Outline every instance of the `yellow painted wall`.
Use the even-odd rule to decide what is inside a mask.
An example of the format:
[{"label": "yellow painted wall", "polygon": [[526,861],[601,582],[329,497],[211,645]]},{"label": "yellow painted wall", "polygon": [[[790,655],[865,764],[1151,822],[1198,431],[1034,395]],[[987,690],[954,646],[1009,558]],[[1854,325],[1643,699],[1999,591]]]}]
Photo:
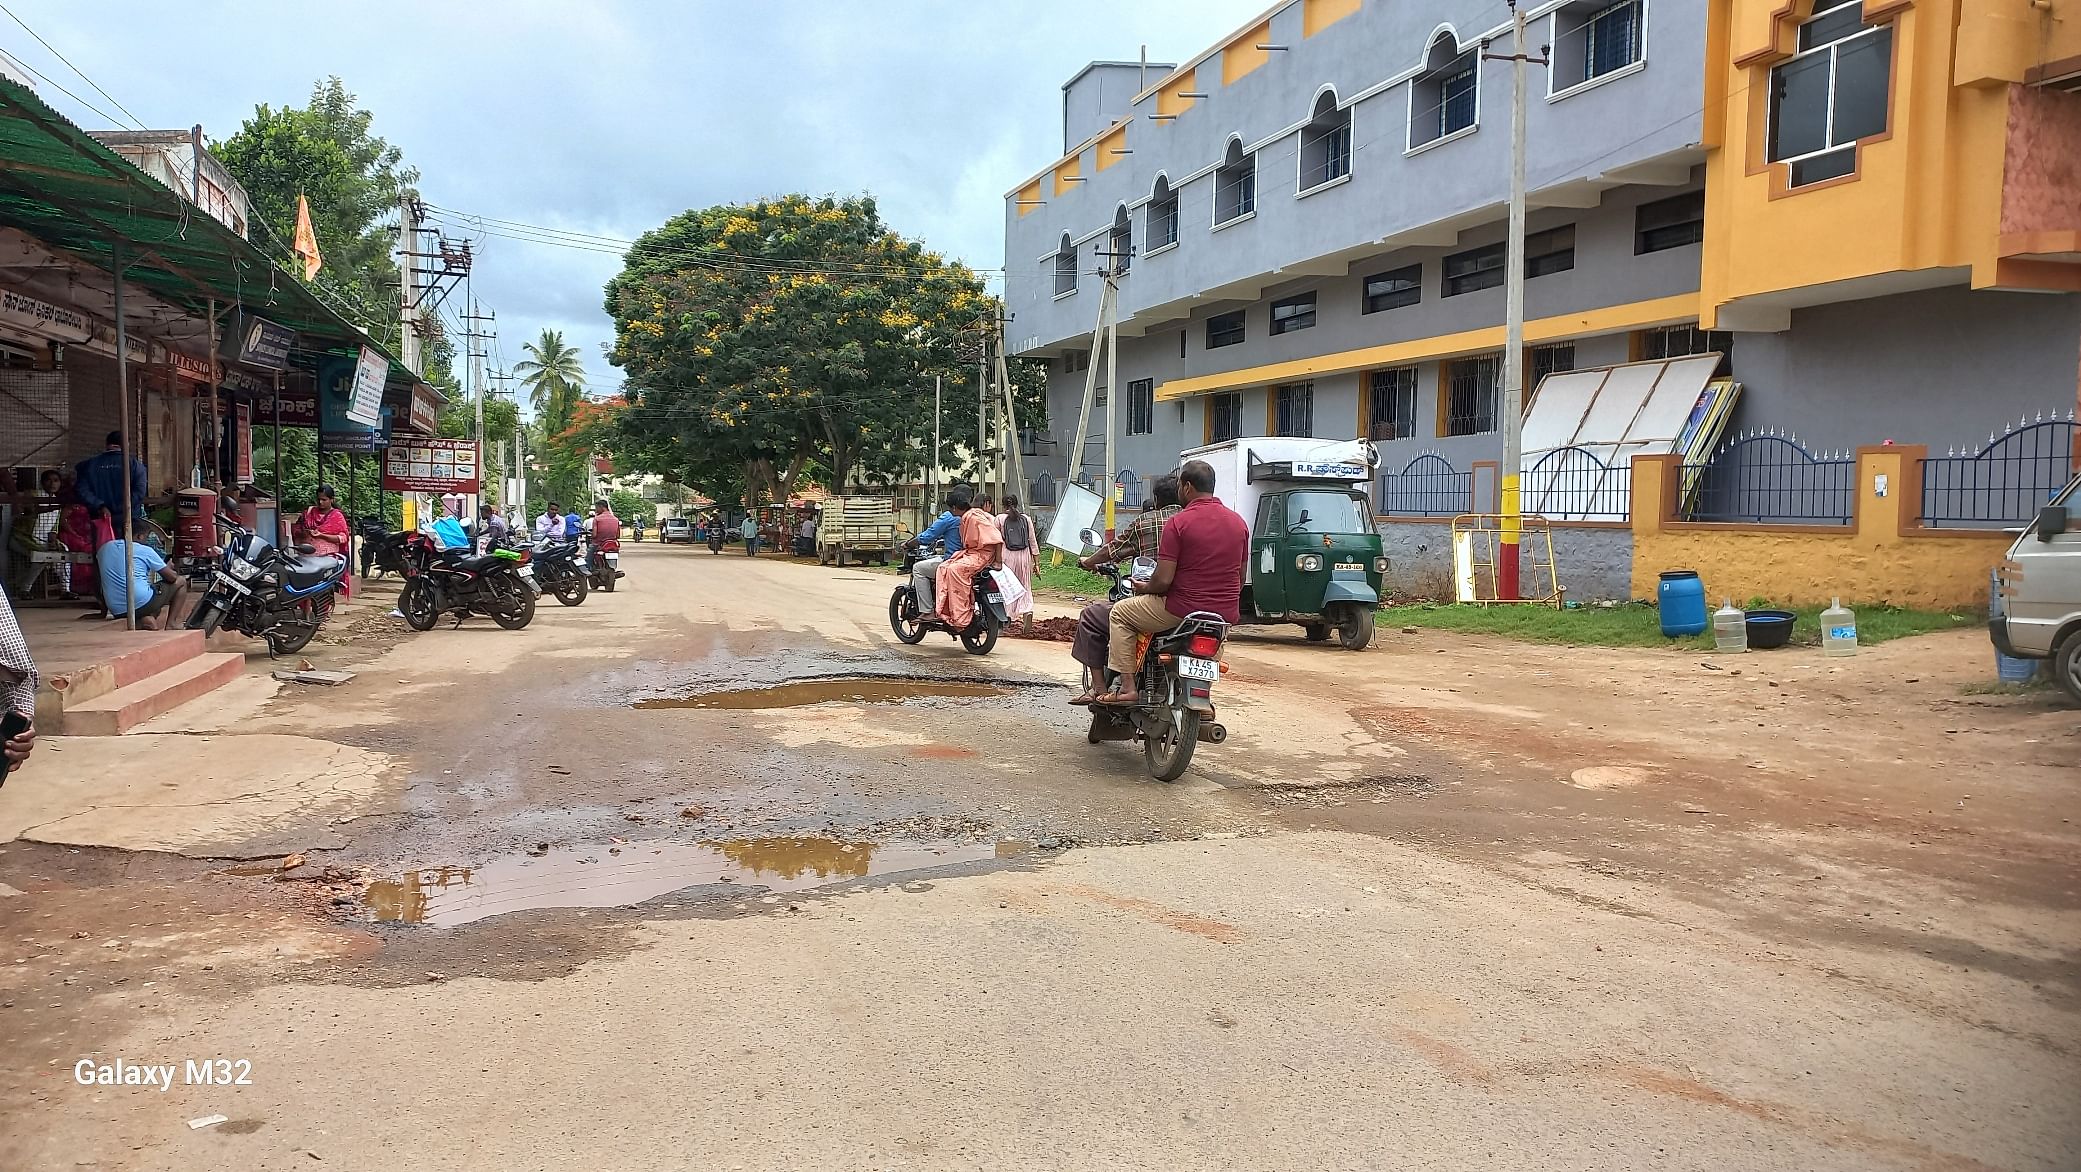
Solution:
[{"label": "yellow painted wall", "polygon": [[1232,84],[1263,65],[1269,57],[1270,53],[1255,46],[1270,43],[1271,26],[1268,19],[1237,37],[1222,49],[1223,85]]},{"label": "yellow painted wall", "polygon": [[1358,12],[1361,7],[1361,0],[1305,0],[1303,18],[1304,36],[1312,37],[1332,24]]},{"label": "yellow painted wall", "polygon": [[[1709,600],[1762,598],[1787,606],[1824,604],[1838,595],[1848,603],[1875,603],[1931,609],[1985,607],[1990,570],[2004,557],[2010,538],[2001,534],[1903,535],[1901,519],[1918,511],[1905,477],[1917,449],[1867,450],[1859,453],[1857,523],[1849,528],[1818,526],[1799,532],[1787,526],[1698,525],[1671,521],[1664,513],[1668,483],[1678,474],[1675,457],[1643,457],[1634,461],[1632,486],[1634,551],[1630,585],[1634,597],[1654,597],[1660,572],[1685,568],[1699,572]],[[1874,475],[1889,476],[1889,497],[1880,500],[1872,495]]]},{"label": "yellow painted wall", "polygon": [[1035,211],[1041,206],[1042,194],[1041,183],[1037,180],[1021,188],[1016,195],[1018,214],[1022,217]]},{"label": "yellow painted wall", "polygon": [[1099,137],[1095,144],[1096,170],[1103,171],[1125,160],[1129,157],[1115,152],[1127,148],[1127,136],[1128,122],[1123,122]]},{"label": "yellow painted wall", "polygon": [[1075,186],[1074,179],[1080,175],[1081,155],[1068,157],[1053,170],[1053,191],[1055,196],[1062,196]]},{"label": "yellow painted wall", "polygon": [[1194,84],[1197,73],[1195,69],[1179,69],[1161,84],[1156,97],[1157,113],[1164,115],[1177,115],[1189,110],[1198,100],[1180,95],[1197,91]]},{"label": "yellow painted wall", "polygon": [[1811,10],[1812,0],[1711,0],[1706,107],[1716,124],[1708,129],[1707,228],[1702,269],[1703,324],[1715,325],[1719,307],[1738,298],[1899,271],[1970,266],[1976,287],[1994,283],[2008,98],[2006,87],[1953,85],[1960,4],[1976,7],[1972,0],[1908,0],[1866,4],[1867,13],[1889,13],[1894,26],[1893,75],[1888,133],[1861,144],[1855,179],[1785,191],[1785,166],[1764,163],[1764,141],[1771,68],[1795,43],[1797,23]]}]

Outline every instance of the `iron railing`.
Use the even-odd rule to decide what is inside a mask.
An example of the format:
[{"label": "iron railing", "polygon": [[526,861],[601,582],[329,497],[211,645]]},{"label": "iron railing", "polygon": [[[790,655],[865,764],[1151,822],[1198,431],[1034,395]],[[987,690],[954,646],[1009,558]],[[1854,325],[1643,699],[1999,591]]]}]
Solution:
[{"label": "iron railing", "polygon": [[1471,511],[1473,474],[1456,470],[1451,463],[1436,453],[1422,453],[1412,460],[1399,473],[1383,472],[1377,480],[1375,506],[1377,514],[1385,516],[1456,516]]},{"label": "iron railing", "polygon": [[1848,525],[1853,517],[1857,460],[1849,453],[1816,455],[1797,440],[1780,434],[1757,434],[1735,439],[1703,464],[1684,464],[1680,484],[1680,512],[1685,520],[1785,524]]},{"label": "iron railing", "polygon": [[1630,519],[1630,468],[1622,463],[1608,463],[1594,451],[1580,447],[1561,447],[1545,454],[1521,476],[1520,497],[1523,512],[1566,521],[1625,521]]},{"label": "iron railing", "polygon": [[1935,527],[1999,527],[2025,523],[2070,480],[2077,424],[2072,417],[2022,422],[2004,434],[1993,436],[1976,452],[1962,454],[1954,449],[1947,456],[1926,458],[1921,463],[1922,498],[1919,503],[1922,524]]}]

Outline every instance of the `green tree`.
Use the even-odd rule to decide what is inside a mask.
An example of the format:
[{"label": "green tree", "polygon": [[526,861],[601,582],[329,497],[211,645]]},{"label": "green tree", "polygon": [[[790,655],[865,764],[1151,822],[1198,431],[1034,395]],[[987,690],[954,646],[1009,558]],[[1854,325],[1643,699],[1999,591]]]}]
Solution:
[{"label": "green tree", "polygon": [[635,468],[678,475],[699,488],[739,481],[749,501],[782,499],[820,464],[839,488],[855,478],[913,475],[929,456],[933,378],[942,379],[953,402],[974,401],[975,359],[984,328],[994,329],[999,306],[972,271],[890,231],[871,198],[821,199],[792,195],[747,205],[688,211],[640,238],[606,291],[605,308],[618,327],[611,360],[624,370],[630,408],[621,416],[622,451]]},{"label": "green tree", "polygon": [[527,391],[536,416],[553,436],[570,428],[574,408],[584,397],[586,378],[580,351],[564,342],[561,332],[544,328],[538,341],[525,343],[522,348],[528,357],[515,364],[514,371]]}]

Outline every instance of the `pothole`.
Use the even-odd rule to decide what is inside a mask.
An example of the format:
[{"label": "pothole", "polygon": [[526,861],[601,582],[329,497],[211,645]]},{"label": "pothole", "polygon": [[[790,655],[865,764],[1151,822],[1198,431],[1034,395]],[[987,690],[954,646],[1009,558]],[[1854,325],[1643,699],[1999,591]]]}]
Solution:
[{"label": "pothole", "polygon": [[1344,805],[1353,801],[1382,801],[1390,797],[1422,796],[1434,793],[1440,787],[1432,778],[1419,774],[1372,775],[1358,780],[1314,784],[1285,782],[1260,784],[1247,789],[1276,805],[1324,808]]},{"label": "pothole", "polygon": [[683,696],[655,697],[636,701],[631,707],[640,710],[677,709],[768,710],[838,703],[898,704],[926,698],[982,698],[1010,695],[1015,687],[1029,686],[1016,681],[959,680],[861,675],[804,679],[764,687],[716,690]]},{"label": "pothole", "polygon": [[369,885],[361,899],[370,919],[447,928],[506,913],[538,909],[631,907],[689,887],[724,883],[776,891],[802,891],[887,874],[943,868],[960,864],[1015,857],[1030,849],[1027,843],[1007,841],[972,843],[852,842],[816,837],[731,839],[696,843],[664,841],[567,845],[496,858],[479,865],[418,868]]}]

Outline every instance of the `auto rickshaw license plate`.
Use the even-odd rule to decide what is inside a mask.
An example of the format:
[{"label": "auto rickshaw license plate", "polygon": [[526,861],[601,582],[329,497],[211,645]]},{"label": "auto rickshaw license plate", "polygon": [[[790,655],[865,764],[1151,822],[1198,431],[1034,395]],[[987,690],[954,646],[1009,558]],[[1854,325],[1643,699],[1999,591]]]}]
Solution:
[{"label": "auto rickshaw license plate", "polygon": [[1343,571],[1364,572],[1364,566],[1359,563],[1335,563],[1334,570],[1339,572]]},{"label": "auto rickshaw license plate", "polygon": [[1216,661],[1191,657],[1181,656],[1176,661],[1178,674],[1183,677],[1212,683],[1218,679],[1219,671]]}]

